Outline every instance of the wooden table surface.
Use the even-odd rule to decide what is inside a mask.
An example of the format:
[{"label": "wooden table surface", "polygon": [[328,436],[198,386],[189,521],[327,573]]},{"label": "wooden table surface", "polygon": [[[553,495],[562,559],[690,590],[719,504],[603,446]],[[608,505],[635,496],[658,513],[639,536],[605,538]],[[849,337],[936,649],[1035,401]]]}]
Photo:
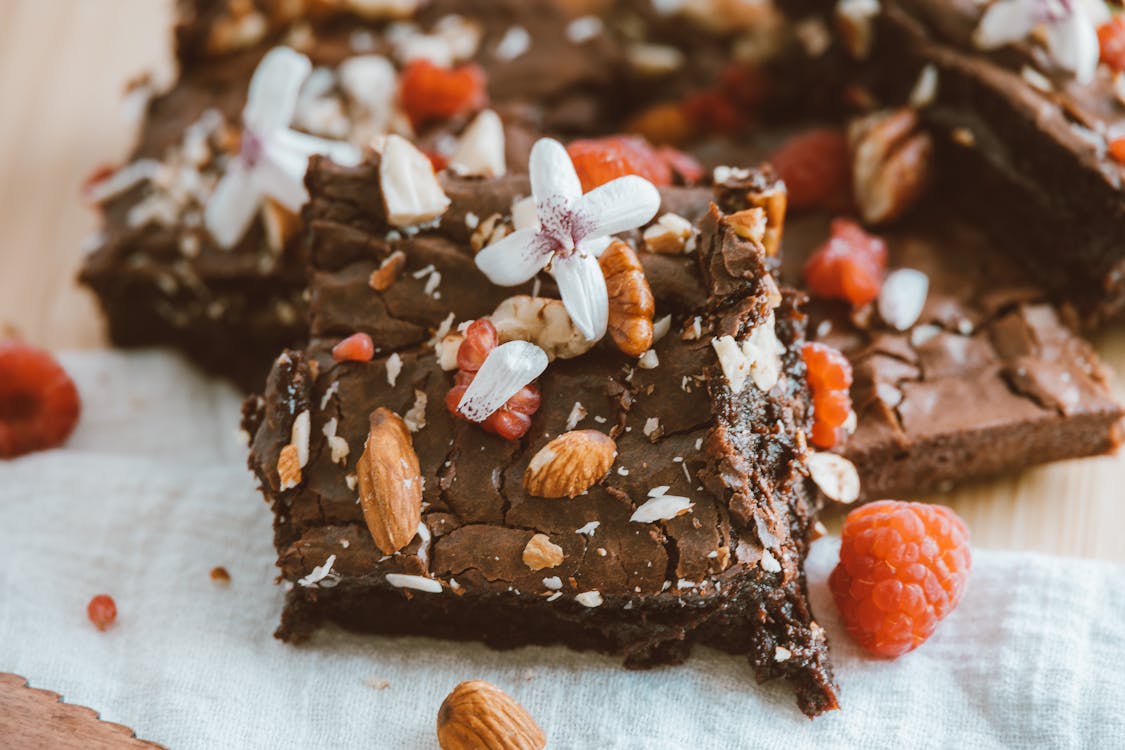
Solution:
[{"label": "wooden table surface", "polygon": [[[78,189],[83,177],[99,164],[121,160],[127,154],[133,129],[121,116],[121,92],[125,81],[146,70],[170,71],[170,3],[165,0],[0,0],[0,193],[0,325],[10,324],[30,340],[54,349],[105,346],[106,340],[93,298],[73,282],[85,239],[97,229],[94,214],[79,201]],[[968,521],[976,545],[1125,561],[1125,455],[1063,463],[925,498],[952,505]],[[1104,359],[1125,374],[1125,324],[1100,333],[1094,340]],[[1115,385],[1119,396],[1125,397],[1125,377]]]}]

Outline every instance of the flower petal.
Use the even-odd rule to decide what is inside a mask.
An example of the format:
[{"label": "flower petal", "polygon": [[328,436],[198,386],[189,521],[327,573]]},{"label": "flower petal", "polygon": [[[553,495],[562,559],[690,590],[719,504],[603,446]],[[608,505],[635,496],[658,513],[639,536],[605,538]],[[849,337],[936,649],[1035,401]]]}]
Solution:
[{"label": "flower petal", "polygon": [[648,222],[656,215],[661,203],[659,192],[651,182],[634,174],[618,178],[587,193],[576,201],[572,209],[575,215],[574,228],[575,240],[605,236],[636,228]]},{"label": "flower petal", "polygon": [[535,143],[530,154],[529,169],[532,192],[537,204],[541,206],[555,199],[555,203],[561,199],[564,206],[568,206],[582,195],[581,184],[569,155],[563,145],[554,139],[542,138]]},{"label": "flower petal", "polygon": [[1059,66],[1073,73],[1078,83],[1087,83],[1092,80],[1097,69],[1100,55],[1100,45],[1095,26],[1081,5],[1075,4],[1065,18],[1053,23],[1049,24],[1047,31],[1048,46],[1052,57]]},{"label": "flower petal", "polygon": [[246,233],[255,217],[261,203],[261,193],[255,184],[252,175],[239,160],[233,160],[207,202],[204,213],[204,223],[207,229],[220,247],[228,249],[234,247]]},{"label": "flower petal", "polygon": [[604,276],[597,259],[589,254],[580,251],[568,256],[556,256],[552,264],[552,272],[556,280],[562,300],[575,325],[588,341],[600,340],[605,334],[608,320],[608,294]]},{"label": "flower petal", "polygon": [[520,229],[485,247],[475,257],[476,265],[489,279],[492,283],[502,286],[514,286],[524,283],[532,278],[547,265],[550,256],[536,240],[538,233],[532,229]]},{"label": "flower petal", "polygon": [[304,156],[306,160],[315,155],[323,155],[342,166],[357,166],[362,160],[362,152],[350,143],[322,138],[287,129],[283,129],[270,134],[269,139],[275,148],[285,149]]},{"label": "flower petal", "polygon": [[547,368],[549,361],[547,354],[539,347],[528,342],[516,340],[500,345],[491,351],[465,392],[457,408],[462,415],[474,422],[482,422],[499,409],[513,396],[534,380]]},{"label": "flower petal", "polygon": [[294,213],[299,213],[304,204],[308,201],[308,194],[304,184],[304,177],[309,161],[304,154],[268,146],[250,174],[260,194],[268,195]]},{"label": "flower petal", "polygon": [[247,103],[243,111],[243,122],[249,128],[262,135],[288,126],[293,118],[301,86],[312,70],[312,65],[307,57],[287,47],[276,47],[266,54],[253,74],[249,87]]},{"label": "flower petal", "polygon": [[992,49],[1022,40],[1029,34],[1036,25],[1037,13],[1036,0],[1000,0],[988,7],[974,33],[973,40],[976,46],[982,49]]}]

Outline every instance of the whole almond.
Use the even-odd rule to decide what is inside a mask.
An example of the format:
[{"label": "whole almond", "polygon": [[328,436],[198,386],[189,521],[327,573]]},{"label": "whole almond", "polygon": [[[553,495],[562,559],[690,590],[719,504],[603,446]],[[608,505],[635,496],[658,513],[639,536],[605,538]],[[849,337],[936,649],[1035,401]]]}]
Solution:
[{"label": "whole almond", "polygon": [[528,712],[506,693],[486,681],[474,680],[458,684],[442,703],[437,720],[437,733],[439,745],[443,750],[542,750],[546,745],[546,736]]},{"label": "whole almond", "polygon": [[536,571],[557,566],[563,562],[565,556],[563,550],[560,546],[553,543],[547,535],[540,533],[531,537],[522,554],[523,561],[531,570]]},{"label": "whole almond", "polygon": [[532,495],[548,498],[574,497],[584,492],[607,474],[617,454],[615,441],[610,437],[596,430],[574,430],[558,436],[537,452],[528,465],[524,478],[524,487]]},{"label": "whole almond", "polygon": [[401,549],[413,539],[421,521],[422,481],[418,457],[413,448],[409,430],[401,418],[390,410],[380,407],[371,413],[369,434],[362,454],[357,463],[356,472],[361,505],[368,528],[377,547],[385,554],[392,554]]}]

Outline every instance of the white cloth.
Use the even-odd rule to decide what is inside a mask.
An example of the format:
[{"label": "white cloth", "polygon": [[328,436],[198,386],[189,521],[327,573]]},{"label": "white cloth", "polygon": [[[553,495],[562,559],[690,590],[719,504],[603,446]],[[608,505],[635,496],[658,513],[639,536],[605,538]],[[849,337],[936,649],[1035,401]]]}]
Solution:
[{"label": "white cloth", "polygon": [[[63,356],[85,399],[83,421],[65,448],[0,464],[0,537],[6,562],[0,569],[0,670],[13,672],[172,748],[434,748],[436,711],[445,694],[459,681],[482,677],[504,688],[528,708],[548,734],[550,748],[1125,748],[1125,567],[1112,564],[977,550],[969,591],[959,608],[921,649],[893,662],[863,656],[842,632],[824,582],[836,552],[835,539],[816,542],[808,567],[814,610],[830,635],[843,709],[810,722],[798,712],[787,686],[755,684],[745,659],[699,648],[686,665],[645,672],[625,671],[617,659],[548,647],[497,653],[477,644],[360,636],[329,628],[304,647],[287,646],[272,638],[283,596],[273,580],[270,516],[244,468],[244,450],[236,439],[239,398],[230,388],[203,378],[169,354],[89,352]],[[115,596],[119,622],[107,633],[97,632],[85,618],[86,601],[101,591]],[[228,588],[211,582],[208,571],[224,565],[234,579]]]}]

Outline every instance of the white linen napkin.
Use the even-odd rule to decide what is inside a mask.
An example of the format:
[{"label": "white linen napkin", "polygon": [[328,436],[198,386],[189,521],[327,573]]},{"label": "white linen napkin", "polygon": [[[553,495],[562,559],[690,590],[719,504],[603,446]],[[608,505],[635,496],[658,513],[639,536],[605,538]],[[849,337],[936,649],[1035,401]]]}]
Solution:
[{"label": "white linen napkin", "polygon": [[[272,638],[283,598],[274,578],[269,512],[252,485],[236,435],[239,397],[231,388],[201,376],[171,354],[88,352],[63,356],[83,395],[84,414],[74,437],[61,449],[0,463],[0,532],[6,564],[0,567],[0,671],[14,672],[136,730],[139,736],[176,748],[436,748],[434,725],[439,702],[458,681],[482,677],[502,687],[528,708],[547,733],[550,748],[1124,748],[1125,735],[1125,565],[978,550],[966,599],[926,645],[895,662],[867,658],[843,634],[825,584],[839,541],[827,538],[814,544],[808,567],[814,611],[830,637],[843,708],[811,722],[799,713],[785,685],[756,685],[745,659],[700,648],[683,667],[627,672],[615,658],[540,647],[498,653],[477,644],[361,636],[327,628],[304,647],[287,646]],[[119,621],[109,632],[98,633],[85,618],[86,602],[101,591],[115,596]],[[233,580],[227,588],[210,581],[209,570],[225,565]]]}]

